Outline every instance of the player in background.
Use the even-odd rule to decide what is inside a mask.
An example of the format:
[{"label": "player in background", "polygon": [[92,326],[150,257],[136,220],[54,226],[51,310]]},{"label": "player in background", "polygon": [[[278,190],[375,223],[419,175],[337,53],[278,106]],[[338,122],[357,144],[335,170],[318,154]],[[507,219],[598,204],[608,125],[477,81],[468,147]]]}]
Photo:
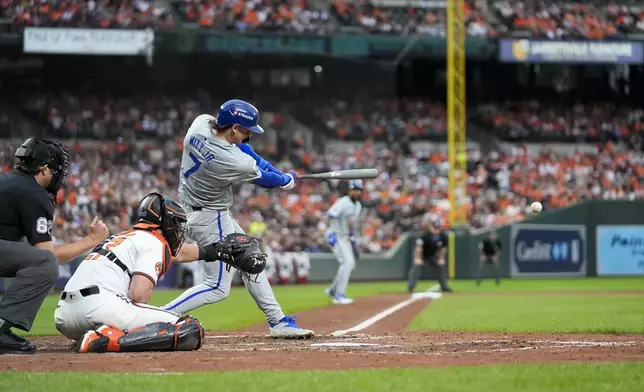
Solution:
[{"label": "player in background", "polygon": [[351,180],[349,184],[348,194],[338,199],[329,210],[326,215],[329,217],[329,228],[327,232],[327,236],[328,242],[339,264],[338,270],[332,283],[326,290],[327,295],[332,296],[334,304],[340,304],[344,305],[353,303],[353,299],[346,297],[346,290],[357,259],[359,258],[359,253],[354,233],[359,233],[357,227],[362,207],[360,201],[363,189],[362,181],[358,180]]},{"label": "player in background", "polygon": [[189,351],[198,349],[201,345],[204,332],[199,320],[189,317],[182,317],[156,307],[146,305],[158,280],[163,276],[173,262],[189,262],[201,259],[212,261],[227,257],[217,245],[201,246],[184,243],[185,212],[179,204],[156,193],[150,193],[140,201],[138,209],[138,221],[130,230],[114,235],[95,247],[80,265],[67,283],[62,293],[54,315],[56,328],[65,336],[78,342],[77,350],[84,353],[152,351]]},{"label": "player in background", "polygon": [[[206,114],[199,115],[193,122],[185,136],[179,190],[180,200],[187,213],[187,235],[202,246],[220,241],[226,235],[235,232],[244,233],[229,211],[233,204],[232,184],[250,182],[267,189],[294,189],[297,176],[295,172],[283,173],[261,157],[247,144],[252,134],[261,134],[265,132],[259,124],[259,112],[253,105],[241,100],[230,100],[221,105],[216,118]],[[229,295],[233,274],[220,263],[204,264],[206,276],[205,282],[188,290],[163,308],[181,314],[196,308],[223,300]],[[263,271],[253,283],[244,278],[246,288],[264,313],[269,324],[269,333],[271,337],[288,339],[313,337],[313,331],[299,327],[293,318],[284,314]]]}]

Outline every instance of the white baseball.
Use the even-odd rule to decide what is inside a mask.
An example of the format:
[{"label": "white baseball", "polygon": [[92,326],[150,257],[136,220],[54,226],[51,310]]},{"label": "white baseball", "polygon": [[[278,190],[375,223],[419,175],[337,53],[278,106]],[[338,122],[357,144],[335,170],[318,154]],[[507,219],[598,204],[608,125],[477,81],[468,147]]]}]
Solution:
[{"label": "white baseball", "polygon": [[541,203],[537,201],[538,202],[533,202],[531,205],[531,209],[533,213],[537,213],[541,212],[543,207]]}]

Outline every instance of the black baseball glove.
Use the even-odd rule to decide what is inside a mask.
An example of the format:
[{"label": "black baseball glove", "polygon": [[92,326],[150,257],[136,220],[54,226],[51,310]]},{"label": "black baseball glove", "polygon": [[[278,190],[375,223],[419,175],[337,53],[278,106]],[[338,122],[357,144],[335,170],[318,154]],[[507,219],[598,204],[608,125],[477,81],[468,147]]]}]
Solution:
[{"label": "black baseball glove", "polygon": [[239,270],[241,274],[250,280],[256,282],[256,280],[251,279],[251,275],[256,275],[260,273],[265,269],[266,263],[266,254],[261,251],[260,247],[259,240],[251,236],[241,233],[234,233],[228,235],[220,242],[205,247],[206,254],[203,260],[210,261],[220,260],[226,263],[227,272],[233,267]]}]

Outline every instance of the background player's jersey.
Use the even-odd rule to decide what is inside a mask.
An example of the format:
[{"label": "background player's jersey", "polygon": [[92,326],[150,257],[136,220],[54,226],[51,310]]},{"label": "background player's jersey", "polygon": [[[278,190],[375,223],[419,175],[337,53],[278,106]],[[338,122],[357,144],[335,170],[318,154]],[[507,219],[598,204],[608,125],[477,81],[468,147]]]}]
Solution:
[{"label": "background player's jersey", "polygon": [[237,146],[213,135],[209,121],[215,120],[213,116],[202,114],[195,119],[189,129],[184,139],[184,149],[182,159],[179,193],[181,201],[185,206],[195,206],[216,209],[227,209],[231,207],[233,202],[233,193],[230,184],[251,181],[260,177],[260,172],[254,159],[240,150]]},{"label": "background player's jersey", "polygon": [[[171,261],[170,249],[163,237],[155,232],[143,230],[132,230],[113,236],[104,242],[103,247],[116,255],[132,274],[144,275],[156,285],[157,281],[166,271]],[[116,264],[98,253],[90,253],[77,269],[64,288],[66,291],[79,290],[89,286],[95,285],[119,295],[128,296],[130,281],[129,276]]]},{"label": "background player's jersey", "polygon": [[353,202],[350,197],[347,195],[336,201],[326,214],[331,218],[328,232],[336,233],[339,236],[348,236],[351,230],[353,225],[357,224],[361,211],[361,204],[359,201]]}]

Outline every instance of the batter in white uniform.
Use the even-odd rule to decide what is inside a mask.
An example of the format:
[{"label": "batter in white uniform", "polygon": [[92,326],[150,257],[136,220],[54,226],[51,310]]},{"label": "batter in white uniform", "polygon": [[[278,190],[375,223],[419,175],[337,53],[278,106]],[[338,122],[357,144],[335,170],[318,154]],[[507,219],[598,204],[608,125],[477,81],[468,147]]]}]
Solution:
[{"label": "batter in white uniform", "polygon": [[200,259],[215,261],[226,257],[215,244],[204,247],[192,244],[183,245],[183,233],[186,220],[185,212],[179,204],[156,193],[150,193],[139,203],[139,222],[130,230],[111,237],[91,251],[67,283],[62,294],[54,315],[56,328],[64,335],[78,342],[78,352],[184,351],[197,350],[201,345],[204,330],[197,320],[188,316],[181,318],[175,314],[156,307],[146,305],[158,280],[168,269],[172,262],[188,262]]},{"label": "batter in white uniform", "polygon": [[338,304],[345,305],[353,303],[353,299],[346,297],[346,290],[357,259],[359,258],[359,253],[354,233],[357,233],[357,226],[362,209],[360,200],[363,188],[361,180],[354,180],[349,182],[349,189],[348,194],[338,199],[329,210],[326,215],[329,217],[329,228],[327,232],[327,239],[339,264],[339,268],[331,285],[326,290],[327,295],[332,296],[334,304]]},{"label": "batter in white uniform", "polygon": [[[230,100],[221,105],[217,118],[204,114],[198,116],[191,125],[185,137],[179,191],[181,203],[186,210],[188,222],[187,235],[201,245],[213,244],[232,232],[244,233],[228,210],[233,204],[233,193],[231,185],[235,183],[251,182],[263,188],[274,188],[291,189],[295,187],[296,172],[284,174],[254,152],[247,143],[252,133],[259,134],[264,132],[259,123],[259,112],[253,105],[241,100]],[[226,298],[230,293],[233,271],[227,271],[221,263],[206,263],[204,267],[206,274],[205,282],[190,289],[164,307],[170,311],[181,314],[204,305],[218,302]],[[284,314],[274,295],[266,275],[262,272],[253,283],[244,278],[245,286],[268,320],[270,337],[278,338],[307,338],[314,335],[313,331],[299,327],[293,318]]]}]

